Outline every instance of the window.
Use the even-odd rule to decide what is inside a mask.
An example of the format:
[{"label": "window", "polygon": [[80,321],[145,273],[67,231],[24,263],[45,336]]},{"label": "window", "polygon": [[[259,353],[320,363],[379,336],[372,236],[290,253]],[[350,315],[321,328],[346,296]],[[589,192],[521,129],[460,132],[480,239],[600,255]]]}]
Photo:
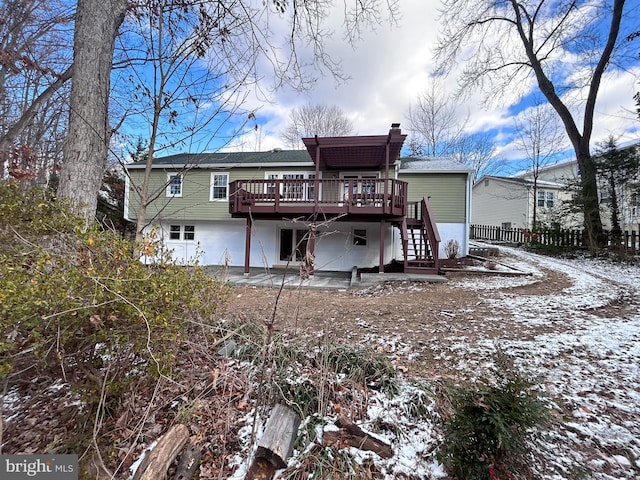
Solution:
[{"label": "window", "polygon": [[554,206],[554,192],[546,192],[546,207],[551,208]]},{"label": "window", "polygon": [[[273,184],[269,182],[265,184],[265,193],[274,197],[277,189],[282,199],[289,201],[312,201],[315,197],[314,185],[315,173],[299,172],[301,173],[271,173],[265,174],[265,180],[274,180]],[[276,183],[275,180],[281,180]],[[319,194],[322,194],[320,189]],[[279,184],[279,190],[277,187]]]},{"label": "window", "polygon": [[172,240],[180,240],[181,234],[181,226],[179,225],[171,225],[170,227],[170,231],[169,238]]},{"label": "window", "polygon": [[170,225],[169,236],[169,240],[195,240],[195,225]]},{"label": "window", "polygon": [[366,229],[354,229],[353,232],[353,245],[358,246],[366,246],[367,244],[367,233]]},{"label": "window", "polygon": [[[275,182],[273,183],[268,183],[266,187],[266,192],[267,194],[275,196],[276,190],[276,184]],[[279,176],[278,174],[267,174],[267,179],[270,180],[276,180],[280,177]]]},{"label": "window", "polygon": [[487,187],[488,187],[490,182],[488,181],[490,180],[486,179],[484,181],[484,186]]},{"label": "window", "polygon": [[304,174],[285,174],[282,176],[283,182],[283,189],[282,196],[287,200],[300,200],[304,199],[304,185],[300,180],[304,180]]},{"label": "window", "polygon": [[512,227],[512,223],[510,222],[503,222],[502,225],[502,229],[511,229]]},{"label": "window", "polygon": [[[306,199],[309,200],[315,200],[315,193],[314,186],[315,186],[314,182],[308,182],[307,185],[307,190]],[[312,181],[315,180],[315,174],[308,174],[308,179]]]},{"label": "window", "polygon": [[176,173],[167,173],[167,178],[166,197],[182,197],[182,174]]},{"label": "window", "polygon": [[554,206],[555,203],[554,198],[555,197],[554,192],[550,191],[537,191],[537,207],[546,207],[550,208]]},{"label": "window", "polygon": [[[342,174],[341,178],[345,181],[344,186],[345,199],[350,193],[367,195],[376,193],[376,181],[379,175],[372,173],[370,174]],[[352,191],[349,193],[349,182],[351,181]]]},{"label": "window", "polygon": [[211,173],[210,196],[210,201],[215,201],[228,200],[228,187],[229,173]]}]

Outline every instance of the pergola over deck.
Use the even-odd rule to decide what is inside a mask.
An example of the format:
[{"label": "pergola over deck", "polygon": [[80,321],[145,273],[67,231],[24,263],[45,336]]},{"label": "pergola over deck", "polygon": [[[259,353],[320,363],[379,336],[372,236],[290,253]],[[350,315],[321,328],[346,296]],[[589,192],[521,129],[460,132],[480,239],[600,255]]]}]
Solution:
[{"label": "pergola over deck", "polygon": [[368,169],[381,170],[384,166],[385,172],[385,178],[389,178],[389,166],[394,163],[399,157],[406,135],[402,134],[398,124],[393,124],[388,135],[368,136],[322,137],[316,136],[302,139],[316,167],[316,172],[323,170],[342,170],[351,169],[364,170]]},{"label": "pergola over deck", "polygon": [[[384,244],[386,219],[398,221],[407,215],[407,189],[405,183],[391,178],[390,169],[399,157],[406,135],[402,134],[398,124],[393,124],[388,134],[375,136],[311,137],[302,139],[315,165],[315,178],[303,180],[240,180],[233,182],[230,188],[230,211],[233,216],[246,216],[245,274],[249,273],[251,231],[253,218],[274,218],[283,214],[318,214],[340,216],[344,219],[364,219],[380,221],[380,272],[384,267]],[[320,179],[320,172],[335,171],[345,172],[350,170],[355,172],[370,171],[384,171],[382,178],[371,180],[372,190],[365,192],[355,192],[353,180]],[[349,193],[338,198],[330,198],[320,192],[339,191],[333,185],[341,182]],[[315,229],[311,226],[307,246],[312,258],[315,252]],[[308,192],[299,196],[294,192]]]}]

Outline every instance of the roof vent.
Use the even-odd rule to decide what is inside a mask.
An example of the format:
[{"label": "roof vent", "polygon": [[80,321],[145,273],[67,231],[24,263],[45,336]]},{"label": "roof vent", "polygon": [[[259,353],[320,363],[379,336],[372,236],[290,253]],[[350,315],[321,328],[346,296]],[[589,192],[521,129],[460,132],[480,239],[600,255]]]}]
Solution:
[{"label": "roof vent", "polygon": [[282,150],[282,148],[278,147],[274,148],[273,147],[272,152],[281,152]]}]

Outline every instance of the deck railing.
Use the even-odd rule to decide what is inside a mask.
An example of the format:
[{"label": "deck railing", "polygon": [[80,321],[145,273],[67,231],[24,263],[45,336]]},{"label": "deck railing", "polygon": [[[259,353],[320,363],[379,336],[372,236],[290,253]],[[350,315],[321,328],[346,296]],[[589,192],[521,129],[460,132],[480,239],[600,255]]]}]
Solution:
[{"label": "deck railing", "polygon": [[238,180],[230,183],[230,213],[238,215],[249,214],[311,213],[318,212],[330,214],[351,214],[397,216],[405,216],[407,206],[407,182],[391,179],[361,179],[277,179],[255,180]]}]

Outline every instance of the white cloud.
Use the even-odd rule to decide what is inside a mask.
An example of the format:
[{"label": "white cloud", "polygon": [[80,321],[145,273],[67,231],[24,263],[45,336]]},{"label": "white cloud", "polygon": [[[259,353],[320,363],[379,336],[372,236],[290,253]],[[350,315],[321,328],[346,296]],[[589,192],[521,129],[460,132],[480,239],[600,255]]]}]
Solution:
[{"label": "white cloud", "polygon": [[[339,106],[353,122],[357,134],[385,134],[393,122],[401,122],[404,130],[408,129],[406,115],[409,107],[427,84],[429,75],[434,67],[431,51],[438,33],[438,3],[421,0],[404,0],[400,5],[402,11],[398,26],[392,28],[385,24],[379,26],[373,31],[366,31],[353,48],[343,38],[342,9],[336,9],[328,24],[333,31],[326,43],[326,52],[336,59],[340,59],[344,73],[351,78],[346,82],[340,84],[328,73],[319,76],[312,89],[303,94],[288,87],[275,91],[268,102],[251,94],[246,107],[256,109],[260,125],[257,132],[253,131],[237,141],[246,150],[260,149],[265,150],[283,146],[280,136],[287,122],[290,111],[307,103],[318,103]],[[608,72],[603,81],[597,105],[593,136],[594,140],[624,133],[623,140],[639,137],[640,122],[633,113],[633,94],[640,88],[637,83],[640,67],[624,72]],[[469,113],[468,132],[495,131],[498,148],[507,159],[518,155],[510,145],[516,115],[522,108],[508,108],[518,103],[521,93],[536,91],[535,80],[529,79],[517,89],[507,89],[495,94],[501,106],[483,106],[483,96],[475,90],[463,98],[458,97],[461,122]],[[448,91],[453,92],[457,89],[455,74],[462,70],[460,65],[447,84]],[[286,26],[273,23],[272,28],[284,35]],[[565,65],[575,60],[569,55],[562,59]],[[309,57],[310,52],[300,49],[302,57]]]},{"label": "white cloud", "polygon": [[[301,93],[289,88],[283,88],[275,92],[269,103],[252,94],[246,106],[258,110],[259,119],[266,119],[266,123],[260,125],[262,150],[282,146],[279,136],[287,122],[290,111],[307,103],[335,104],[341,108],[353,122],[357,134],[385,134],[393,122],[403,122],[409,106],[427,80],[431,68],[430,51],[437,34],[437,3],[417,0],[403,2],[401,16],[396,27],[382,24],[372,31],[363,32],[361,39],[352,47],[343,37],[342,10],[338,8],[330,23],[333,32],[326,44],[326,52],[340,61],[345,75],[351,78],[345,82],[338,82],[328,71],[320,75],[312,89],[306,93]],[[242,144],[252,143],[245,138]],[[301,51],[303,57],[310,52]]]}]

